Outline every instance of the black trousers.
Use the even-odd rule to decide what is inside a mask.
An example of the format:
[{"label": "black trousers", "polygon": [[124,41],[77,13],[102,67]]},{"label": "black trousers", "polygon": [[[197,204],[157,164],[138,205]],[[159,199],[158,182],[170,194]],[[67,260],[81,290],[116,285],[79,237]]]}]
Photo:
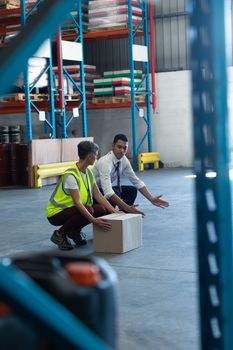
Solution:
[{"label": "black trousers", "polygon": [[[78,210],[75,206],[73,206],[65,209],[51,217],[47,219],[52,225],[57,226],[61,226],[61,231],[66,234],[75,231],[80,232],[82,228],[89,224],[90,223]],[[94,204],[91,206],[85,206],[89,213],[95,217],[99,217],[105,215],[106,215],[106,211],[104,207],[97,203],[98,204]]]},{"label": "black trousers", "polygon": [[[127,204],[131,206],[132,205],[133,205],[136,199],[137,195],[137,191],[136,187],[132,186],[124,186],[126,185],[121,186],[121,190],[120,191],[118,186],[114,186],[112,187],[115,193]],[[113,207],[117,206],[109,200],[108,200]],[[101,188],[100,189],[100,190],[103,195],[103,192]]]}]

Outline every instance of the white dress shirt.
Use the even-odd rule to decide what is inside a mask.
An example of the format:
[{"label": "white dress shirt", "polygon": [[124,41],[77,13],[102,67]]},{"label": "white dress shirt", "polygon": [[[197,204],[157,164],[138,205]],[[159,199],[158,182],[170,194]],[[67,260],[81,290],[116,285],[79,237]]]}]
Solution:
[{"label": "white dress shirt", "polygon": [[94,165],[93,170],[96,182],[98,187],[102,188],[104,195],[107,199],[111,197],[115,193],[112,188],[112,184],[116,181],[117,177],[116,166],[117,162],[121,161],[120,162],[119,170],[120,176],[123,175],[128,178],[133,185],[138,189],[139,189],[145,186],[144,182],[141,181],[136,175],[132,168],[128,158],[124,155],[119,161],[114,155],[113,151],[111,151],[99,159]]}]

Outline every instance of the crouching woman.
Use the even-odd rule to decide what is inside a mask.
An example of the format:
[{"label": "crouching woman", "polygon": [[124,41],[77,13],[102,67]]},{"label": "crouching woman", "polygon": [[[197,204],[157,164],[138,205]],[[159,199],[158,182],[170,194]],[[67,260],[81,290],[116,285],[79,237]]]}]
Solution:
[{"label": "crouching woman", "polygon": [[[89,166],[95,163],[98,153],[98,145],[90,141],[82,141],[78,146],[78,152],[79,160],[74,167],[67,169],[61,177],[57,185],[48,202],[46,213],[49,222],[55,226],[61,226],[59,229],[55,230],[50,239],[53,243],[57,245],[60,250],[69,250],[74,248],[69,239],[70,237],[78,246],[88,243],[82,236],[81,229],[90,223],[97,225],[106,231],[111,230],[111,224],[106,220],[99,218],[107,213],[115,213],[117,212],[100,192],[95,182],[93,173]],[[93,205],[93,197],[97,203]]]}]

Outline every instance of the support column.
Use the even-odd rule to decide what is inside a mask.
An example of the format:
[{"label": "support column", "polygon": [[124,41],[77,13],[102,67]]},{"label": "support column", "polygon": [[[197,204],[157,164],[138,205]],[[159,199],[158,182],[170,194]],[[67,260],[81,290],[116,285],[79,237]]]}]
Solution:
[{"label": "support column", "polygon": [[[232,246],[232,216],[229,171],[228,133],[227,126],[228,121],[227,100],[226,57],[225,34],[225,1],[213,0],[198,0],[189,2],[191,13],[191,22],[190,33],[192,57],[191,61],[193,90],[192,95],[194,126],[194,138],[196,185],[196,203],[199,285],[201,325],[201,344],[203,350],[232,350],[233,312],[233,269]],[[214,177],[206,176],[209,171],[216,173]]]}]

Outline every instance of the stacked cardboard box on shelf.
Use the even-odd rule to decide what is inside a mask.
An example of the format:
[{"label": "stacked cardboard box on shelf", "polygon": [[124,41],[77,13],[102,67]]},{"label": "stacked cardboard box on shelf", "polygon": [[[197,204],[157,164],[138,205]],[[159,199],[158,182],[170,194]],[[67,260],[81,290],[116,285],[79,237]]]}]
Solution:
[{"label": "stacked cardboard box on shelf", "polygon": [[[92,31],[97,30],[114,27],[118,27],[127,26],[128,22],[128,1],[124,0],[90,0],[88,5],[89,9],[88,11],[89,19],[89,30]],[[136,24],[142,21],[142,10],[136,0],[132,0],[132,18],[133,24]]]},{"label": "stacked cardboard box on shelf", "polygon": [[[90,65],[84,65],[85,90],[86,94],[86,98],[87,102],[91,102],[93,97],[94,86],[93,81],[95,78],[99,77],[96,73],[96,66]],[[64,75],[64,79],[63,83],[64,89],[64,94],[67,95],[72,95],[73,98],[77,97],[78,100],[80,95],[74,85],[66,75]],[[80,65],[71,65],[67,66],[64,66],[65,70],[69,73],[70,76],[77,84],[80,88],[81,83],[80,80]],[[58,85],[58,80],[55,76],[55,86],[57,89]],[[55,66],[53,70],[56,75],[58,71],[59,70]]]}]

